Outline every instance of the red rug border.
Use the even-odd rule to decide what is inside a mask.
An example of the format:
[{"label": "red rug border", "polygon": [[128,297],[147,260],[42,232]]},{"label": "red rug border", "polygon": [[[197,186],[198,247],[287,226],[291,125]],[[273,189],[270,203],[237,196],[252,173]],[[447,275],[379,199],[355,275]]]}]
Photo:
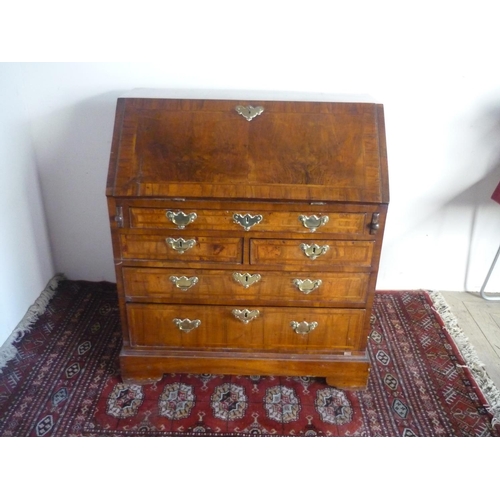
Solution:
[{"label": "red rug border", "polygon": [[435,306],[435,304],[431,296],[434,291],[430,291],[426,289],[415,289],[411,290],[407,289],[385,289],[381,290],[377,289],[374,294],[409,293],[421,293],[425,298],[432,311],[434,316],[441,327],[442,331],[448,339],[454,355],[456,356],[458,361],[464,369],[467,376],[477,393],[484,408],[492,418],[491,426],[500,425],[500,422],[495,422],[494,418],[495,416],[494,412],[492,411],[490,403],[484,393],[484,392],[479,383],[476,379],[466,359],[462,353],[456,341],[448,329],[446,323]]}]

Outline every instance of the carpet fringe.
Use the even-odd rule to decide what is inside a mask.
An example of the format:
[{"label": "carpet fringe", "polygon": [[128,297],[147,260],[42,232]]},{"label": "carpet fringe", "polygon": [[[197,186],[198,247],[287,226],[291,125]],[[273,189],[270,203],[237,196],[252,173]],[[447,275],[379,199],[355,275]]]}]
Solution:
[{"label": "carpet fringe", "polygon": [[492,425],[500,424],[500,391],[496,386],[486,371],[485,366],[479,359],[475,350],[461,328],[459,327],[457,318],[452,312],[441,293],[436,291],[428,292],[434,306],[435,311],[439,314],[445,324],[447,330],[455,342],[458,348],[465,360],[466,364],[488,403],[487,409],[493,416]]},{"label": "carpet fringe", "polygon": [[0,346],[0,375],[9,361],[15,358],[17,354],[17,350],[14,344],[23,338],[26,333],[29,332],[33,325],[37,320],[45,311],[57,288],[60,282],[67,278],[62,274],[56,274],[48,283],[35,302],[31,305],[23,318],[2,346]]}]

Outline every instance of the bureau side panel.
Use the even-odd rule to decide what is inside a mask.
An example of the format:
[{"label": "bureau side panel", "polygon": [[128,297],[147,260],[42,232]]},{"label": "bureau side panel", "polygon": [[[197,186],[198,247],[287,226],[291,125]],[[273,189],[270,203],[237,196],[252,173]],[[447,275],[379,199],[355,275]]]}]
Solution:
[{"label": "bureau side panel", "polygon": [[114,194],[115,188],[118,165],[120,147],[122,126],[123,122],[125,104],[123,100],[118,100],[116,108],[112,142],[109,162],[106,189],[106,195],[111,196]]}]

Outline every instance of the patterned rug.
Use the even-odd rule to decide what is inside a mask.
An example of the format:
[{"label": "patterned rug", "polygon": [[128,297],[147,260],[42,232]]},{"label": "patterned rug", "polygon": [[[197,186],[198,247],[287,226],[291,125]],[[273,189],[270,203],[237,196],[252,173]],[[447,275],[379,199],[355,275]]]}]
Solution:
[{"label": "patterned rug", "polygon": [[326,385],[324,379],[305,377],[254,377],[168,374],[158,383],[144,387],[123,384],[119,376],[118,356],[121,345],[120,325],[115,284],[61,280],[44,311],[19,341],[14,343],[17,353],[0,374],[0,436],[499,436],[499,425],[493,425],[487,402],[434,306],[430,295],[423,291],[377,292],[368,347],[372,365],[368,389],[360,392],[341,391]]}]

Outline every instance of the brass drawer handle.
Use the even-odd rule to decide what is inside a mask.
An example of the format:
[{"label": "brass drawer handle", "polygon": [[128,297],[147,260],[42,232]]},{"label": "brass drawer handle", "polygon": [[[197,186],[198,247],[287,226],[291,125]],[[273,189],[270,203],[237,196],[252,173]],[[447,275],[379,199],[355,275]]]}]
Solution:
[{"label": "brass drawer handle", "polygon": [[249,106],[238,105],[235,109],[239,115],[243,116],[247,121],[250,121],[257,116],[258,116],[263,113],[264,109],[262,106],[260,106],[254,107],[249,105]]},{"label": "brass drawer handle", "polygon": [[182,276],[180,277],[174,276],[170,276],[169,279],[175,286],[181,290],[186,291],[198,283],[199,280],[197,276],[191,277]]},{"label": "brass drawer handle", "polygon": [[173,224],[177,225],[178,229],[183,229],[197,218],[197,214],[195,213],[185,214],[184,212],[180,211],[177,212],[167,211],[166,216]]},{"label": "brass drawer handle", "polygon": [[196,328],[198,328],[201,324],[201,320],[195,319],[196,320],[174,318],[173,321],[175,324],[179,329],[180,330],[184,332],[189,332]]},{"label": "brass drawer handle", "polygon": [[299,334],[304,335],[309,333],[315,329],[318,325],[318,323],[314,321],[309,323],[309,322],[304,321],[300,322],[293,321],[289,324],[294,330],[297,334]]},{"label": "brass drawer handle", "polygon": [[299,291],[303,292],[304,294],[308,294],[320,287],[322,283],[321,279],[316,280],[304,279],[306,280],[298,279],[294,279],[293,284],[297,287]]},{"label": "brass drawer handle", "polygon": [[255,225],[260,223],[263,219],[263,215],[252,215],[248,214],[244,215],[238,214],[233,214],[233,220],[234,222],[241,225],[244,229],[246,231],[250,230],[251,227]]},{"label": "brass drawer handle", "polygon": [[233,274],[233,278],[236,282],[240,284],[245,288],[247,288],[261,280],[261,275],[257,273],[257,274],[242,273],[236,272],[234,273]]},{"label": "brass drawer handle", "polygon": [[309,244],[304,243],[300,245],[300,247],[306,256],[312,260],[314,260],[320,256],[325,254],[329,249],[329,245],[326,245],[320,246],[316,244],[309,245]]},{"label": "brass drawer handle", "polygon": [[233,308],[232,313],[235,317],[241,321],[246,324],[255,319],[260,315],[260,311],[258,310],[250,310],[246,309],[242,310],[234,309]]},{"label": "brass drawer handle", "polygon": [[310,230],[312,232],[316,231],[320,227],[326,224],[329,220],[329,216],[320,216],[312,215],[310,216],[300,215],[298,219],[302,222],[303,226]]},{"label": "brass drawer handle", "polygon": [[165,240],[168,246],[169,246],[175,251],[181,254],[188,250],[192,248],[197,244],[195,239],[184,240],[183,238],[179,238],[175,239],[170,237]]}]

